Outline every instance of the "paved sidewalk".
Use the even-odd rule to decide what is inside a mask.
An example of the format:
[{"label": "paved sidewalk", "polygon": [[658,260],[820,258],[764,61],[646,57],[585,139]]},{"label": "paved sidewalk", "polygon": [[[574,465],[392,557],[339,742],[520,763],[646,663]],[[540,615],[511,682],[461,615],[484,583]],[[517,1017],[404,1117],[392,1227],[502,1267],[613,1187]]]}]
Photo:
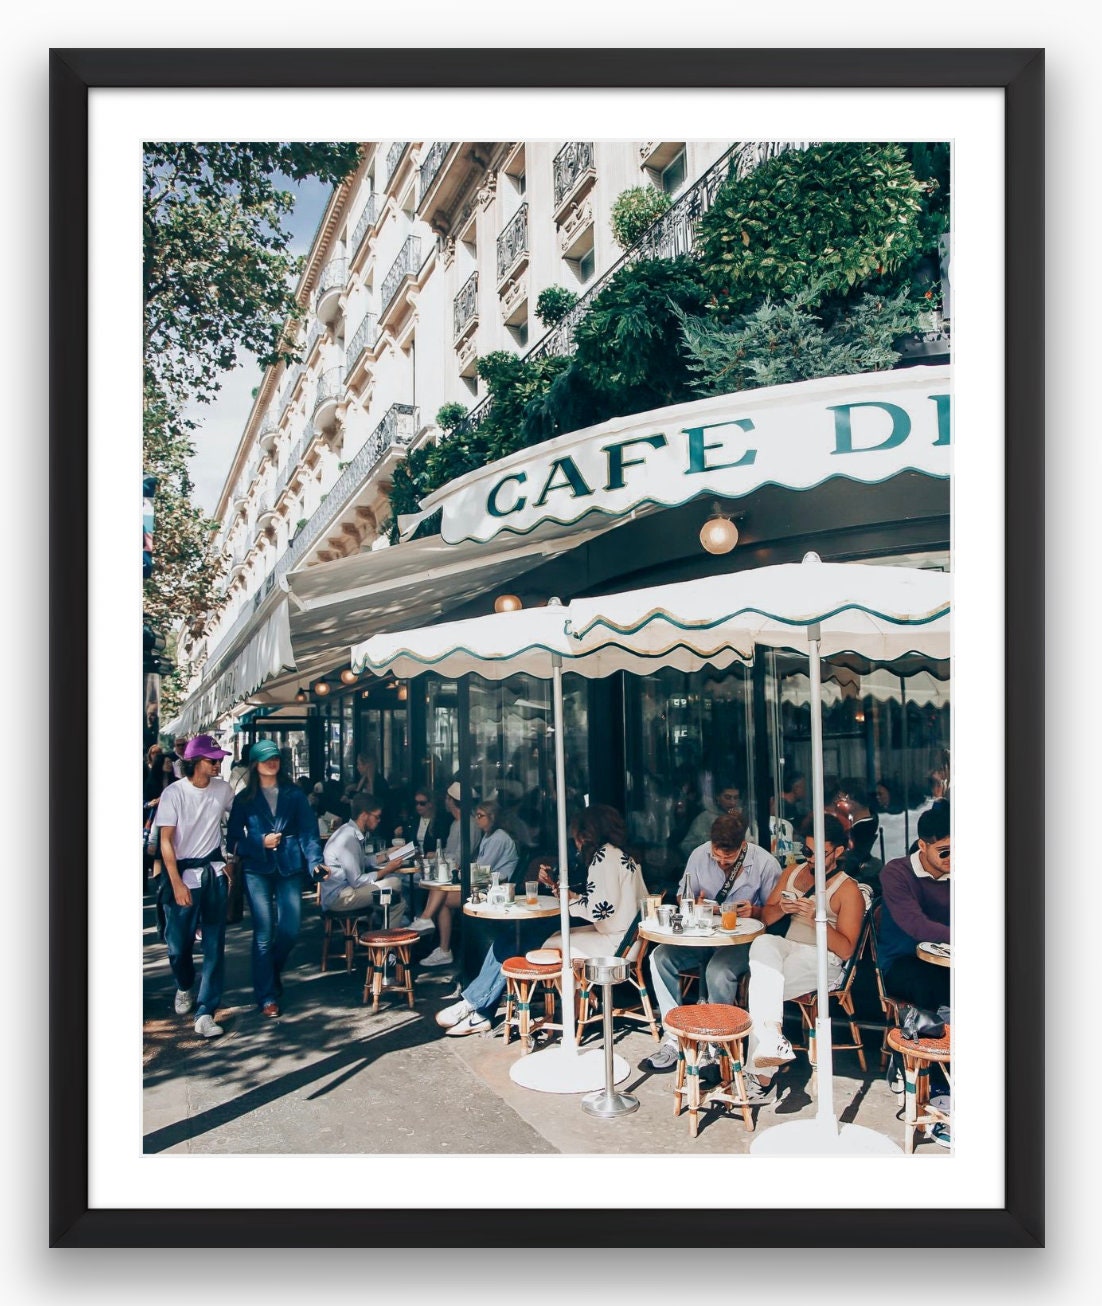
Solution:
[{"label": "paved sidewalk", "polygon": [[[586,1116],[577,1096],[540,1093],[520,1088],[508,1076],[520,1046],[492,1034],[447,1039],[432,1019],[456,988],[451,972],[418,972],[416,1008],[385,1005],[376,1016],[362,1002],[363,966],[320,973],[321,920],[312,904],[305,906],[302,932],[284,979],[283,1016],[263,1018],[253,1004],[249,977],[250,919],[228,927],[226,1002],[217,1016],[227,1034],[209,1042],[194,1034],[191,1019],[172,1013],[174,989],[163,944],[156,940],[151,899],[145,899],[144,1149],[145,1153],[239,1154],[506,1154],[613,1153],[696,1154],[747,1152],[751,1140],[739,1115],[702,1114],[699,1136],[689,1139],[687,1114],[673,1116],[672,1074],[658,1075],[636,1069],[655,1044],[646,1029],[625,1027],[615,1046],[633,1070],[619,1088],[639,1096],[639,1111],[607,1122]],[[893,1096],[880,1074],[861,1075],[854,1053],[838,1053],[835,1071],[835,1104],[844,1121],[855,1121],[902,1143],[902,1098]],[[806,1057],[800,1055],[783,1076],[780,1102],[756,1112],[758,1133],[781,1121],[814,1116]],[[879,1066],[876,1035],[868,1034],[870,1069]],[[949,1155],[932,1142],[923,1142],[918,1156]],[[600,1048],[597,1026],[585,1046]]]}]

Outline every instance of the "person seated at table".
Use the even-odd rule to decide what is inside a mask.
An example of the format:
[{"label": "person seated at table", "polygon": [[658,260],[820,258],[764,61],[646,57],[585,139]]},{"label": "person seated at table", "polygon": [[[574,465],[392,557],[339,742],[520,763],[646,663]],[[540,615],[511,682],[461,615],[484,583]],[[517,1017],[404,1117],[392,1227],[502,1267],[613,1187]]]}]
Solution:
[{"label": "person seated at table", "polygon": [[[389,859],[365,851],[365,839],[378,828],[382,814],[382,801],[370,794],[357,794],[350,801],[351,818],[331,835],[324,847],[323,861],[329,872],[328,878],[321,882],[320,901],[323,910],[362,910],[366,913],[374,907],[376,890],[389,888],[398,895],[397,899],[400,903],[404,877],[396,873],[402,865],[402,859]],[[391,925],[398,925],[398,920],[392,918]]]},{"label": "person seated at table", "polygon": [[[749,1014],[753,1023],[748,1042],[746,1085],[749,1104],[754,1107],[775,1100],[775,1068],[795,1058],[792,1048],[782,1030],[783,1002],[816,989],[818,981],[814,883],[815,837],[805,837],[808,861],[781,875],[760,914],[767,928],[786,917],[790,918],[786,935],[768,933],[756,936],[749,949]],[[850,957],[858,941],[865,910],[865,899],[856,881],[841,869],[847,848],[846,832],[835,815],[824,815],[824,855],[826,890],[828,984],[831,989],[839,984],[843,963]]]},{"label": "person seated at table", "polygon": [[[840,782],[834,800],[835,811],[848,823],[847,837],[849,845],[845,861],[847,870],[857,878],[874,878],[880,869],[880,862],[872,858],[879,830],[879,817],[870,807],[867,795],[860,781],[850,779]],[[870,867],[871,874],[860,874],[865,867]]]},{"label": "person seated at table", "polygon": [[[695,901],[710,899],[727,906],[734,905],[740,917],[758,919],[782,871],[778,861],[765,849],[747,840],[745,819],[740,811],[714,819],[709,840],[692,851],[676,894],[680,898],[687,895]],[[742,945],[718,947],[706,958],[700,948],[661,943],[649,956],[650,973],[663,1023],[669,1011],[679,1004],[680,971],[701,971],[699,1001],[734,1004],[740,978],[749,969],[748,948]],[[677,1037],[670,1033],[643,1065],[662,1074],[673,1070],[677,1063]]]},{"label": "person seated at table", "polygon": [[688,858],[698,848],[708,842],[713,822],[718,818],[742,811],[742,799],[740,786],[734,782],[722,784],[717,791],[714,805],[706,801],[703,809],[693,819],[679,846],[683,854]]},{"label": "person seated at table", "polygon": [[887,993],[932,1013],[950,1002],[950,969],[924,961],[915,954],[919,942],[950,943],[950,878],[951,868],[950,807],[947,799],[924,812],[918,819],[918,847],[912,855],[888,861],[880,875],[882,907],[877,938],[877,956]]},{"label": "person seated at table", "polygon": [[[450,948],[452,929],[452,911],[449,892],[433,888],[428,890],[428,897],[418,916],[411,921],[410,928],[424,932],[439,929],[439,944],[420,962],[421,966],[430,968],[452,964],[453,956]],[[438,814],[431,791],[425,788],[415,790],[414,801],[418,820],[411,836],[430,861],[445,845],[449,823],[443,814]],[[396,838],[404,833],[402,828],[395,831]]]},{"label": "person seated at table", "polygon": [[502,814],[498,802],[486,800],[476,805],[474,816],[480,835],[478,846],[478,864],[489,866],[491,875],[497,873],[499,883],[504,884],[512,880],[519,862],[519,851],[513,838],[501,824]]},{"label": "person seated at table", "polygon": [[[458,867],[462,861],[462,838],[461,805],[463,793],[461,784],[457,781],[448,786],[445,796],[445,807],[451,821],[444,848],[446,854]],[[469,851],[472,858],[478,850],[483,837],[483,833],[473,811],[468,822],[468,837]]]},{"label": "person seated at table", "polygon": [[[571,820],[571,833],[586,877],[579,892],[568,891],[571,913],[593,923],[570,933],[571,954],[578,956],[602,956],[614,951],[639,911],[639,904],[647,891],[639,865],[625,850],[627,836],[623,818],[614,808],[599,804],[585,808]],[[478,976],[462,992],[460,1000],[437,1013],[436,1020],[453,1038],[488,1030],[506,986],[501,964],[516,952],[512,931],[500,934],[488,951]],[[562,933],[556,933],[546,940],[545,947],[562,949]],[[540,881],[557,890],[557,886],[548,869],[541,868]]]}]

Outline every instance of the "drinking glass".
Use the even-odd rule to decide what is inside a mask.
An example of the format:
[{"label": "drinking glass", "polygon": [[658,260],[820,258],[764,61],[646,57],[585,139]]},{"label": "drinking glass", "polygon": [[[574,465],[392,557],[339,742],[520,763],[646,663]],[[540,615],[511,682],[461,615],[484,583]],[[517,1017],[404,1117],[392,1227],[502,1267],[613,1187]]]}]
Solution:
[{"label": "drinking glass", "polygon": [[539,880],[529,880],[525,882],[525,899],[527,907],[536,907],[538,904]]}]

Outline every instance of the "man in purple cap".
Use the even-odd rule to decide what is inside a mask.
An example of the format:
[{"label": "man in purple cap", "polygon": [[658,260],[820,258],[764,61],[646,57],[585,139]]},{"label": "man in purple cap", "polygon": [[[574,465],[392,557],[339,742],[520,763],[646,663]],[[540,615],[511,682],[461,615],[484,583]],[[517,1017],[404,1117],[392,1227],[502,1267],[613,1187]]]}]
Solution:
[{"label": "man in purple cap", "polygon": [[[196,1009],[195,1032],[209,1039],[225,1032],[213,1019],[222,995],[227,892],[225,857],[222,851],[222,822],[233,805],[233,788],[218,775],[226,753],[210,735],[198,735],[187,742],[182,757],[183,778],[164,790],[155,819],[161,833],[161,854],[169,884],[165,897],[166,926],[165,935],[170,965],[177,984],[175,1011],[182,1016]],[[193,954],[197,931],[202,926],[202,972],[197,1000],[194,992],[195,970]]]}]

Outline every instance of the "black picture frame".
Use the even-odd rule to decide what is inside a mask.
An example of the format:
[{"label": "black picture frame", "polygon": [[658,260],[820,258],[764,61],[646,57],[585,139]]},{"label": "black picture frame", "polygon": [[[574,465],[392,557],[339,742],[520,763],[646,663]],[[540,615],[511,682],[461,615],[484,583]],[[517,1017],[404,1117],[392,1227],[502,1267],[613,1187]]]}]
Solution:
[{"label": "black picture frame", "polygon": [[[1038,49],[518,50],[222,49],[57,49],[50,52],[50,653],[69,666],[87,664],[88,552],[70,547],[89,527],[89,368],[88,313],[89,90],[95,88],[354,88],[464,85],[491,88],[1001,88],[1005,99],[1006,284],[1014,283],[1014,309],[1005,322],[1005,521],[1031,521],[1032,531],[1008,530],[1005,539],[1005,605],[1043,611],[1043,280],[1044,162],[1044,51]],[[88,986],[88,886],[84,877],[70,875],[69,851],[55,838],[50,852],[50,1245],[56,1247],[478,1245],[490,1226],[497,1242],[524,1246],[547,1221],[530,1208],[487,1210],[372,1213],[370,1228],[359,1210],[264,1209],[196,1210],[89,1209],[88,1038]],[[1010,1027],[1003,1042],[1006,1062],[1005,1205],[1000,1209],[853,1209],[786,1211],[783,1225],[769,1209],[739,1211],[736,1238],[741,1246],[773,1246],[796,1226],[803,1246],[1036,1247],[1044,1242],[1044,1114],[1038,1078],[1013,1074]],[[1044,883],[1037,866],[1043,839],[1028,835],[1043,785],[1036,749],[1044,724],[1036,642],[1008,641],[1005,652],[1005,795],[1016,833],[1005,840],[1005,1009],[1031,1037],[1033,1061],[1044,1060],[1037,1043],[1043,1029]],[[686,1238],[729,1246],[734,1226],[729,1211],[679,1210],[588,1210],[585,1240],[593,1246],[665,1246]],[[61,757],[89,719],[89,684],[51,681],[50,752]],[[88,828],[88,796],[78,790],[67,794],[66,827]],[[1013,964],[1028,954],[1030,967]]]}]

